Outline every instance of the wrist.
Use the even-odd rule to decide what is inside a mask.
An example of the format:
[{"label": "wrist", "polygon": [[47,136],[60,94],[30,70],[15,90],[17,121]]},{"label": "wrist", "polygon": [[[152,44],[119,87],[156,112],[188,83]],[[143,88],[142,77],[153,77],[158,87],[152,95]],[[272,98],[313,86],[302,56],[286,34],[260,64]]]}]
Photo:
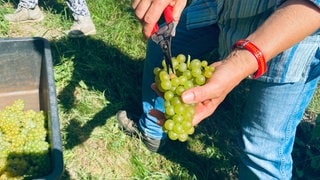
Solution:
[{"label": "wrist", "polygon": [[231,53],[226,59],[227,64],[232,68],[235,75],[242,79],[248,78],[258,70],[258,65],[254,56],[248,51],[244,49],[234,49]]},{"label": "wrist", "polygon": [[[250,59],[252,59],[252,57],[254,57],[256,65],[251,66],[256,68],[256,71],[248,77],[256,79],[258,78],[266,72],[267,70],[266,60],[264,55],[262,51],[252,42],[251,41],[242,39],[242,40],[237,41],[233,46],[233,50],[237,50],[237,49],[246,51],[250,53],[251,57]],[[247,59],[250,61],[249,63],[251,62],[252,63],[252,60]]]}]

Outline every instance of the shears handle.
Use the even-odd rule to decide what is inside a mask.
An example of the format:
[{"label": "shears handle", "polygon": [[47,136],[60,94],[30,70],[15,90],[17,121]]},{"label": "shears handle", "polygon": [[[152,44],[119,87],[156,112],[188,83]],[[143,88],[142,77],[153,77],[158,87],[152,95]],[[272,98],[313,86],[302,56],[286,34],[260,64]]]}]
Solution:
[{"label": "shears handle", "polygon": [[[166,24],[167,24],[171,23],[174,19],[173,18],[172,11],[173,13],[173,6],[168,5],[165,9],[164,8],[163,14]],[[151,34],[152,34],[156,33],[159,29],[159,25],[157,24],[156,23],[153,29]]]}]

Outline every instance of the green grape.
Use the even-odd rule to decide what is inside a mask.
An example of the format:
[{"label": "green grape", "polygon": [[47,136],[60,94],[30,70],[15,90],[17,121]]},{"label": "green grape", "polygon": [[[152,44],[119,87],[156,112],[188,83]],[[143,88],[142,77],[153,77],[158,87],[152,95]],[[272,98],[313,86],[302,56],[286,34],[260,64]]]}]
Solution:
[{"label": "green grape", "polygon": [[168,90],[172,87],[171,84],[170,80],[164,80],[166,81],[162,81],[160,85],[162,89],[167,90]]},{"label": "green grape", "polygon": [[205,84],[206,80],[206,77],[202,75],[200,75],[195,78],[195,82],[197,85],[201,85]]},{"label": "green grape", "polygon": [[198,59],[193,59],[190,63],[190,68],[193,69],[200,69],[201,67],[201,61]]},{"label": "green grape", "polygon": [[184,84],[187,80],[188,81],[187,77],[183,76],[180,76],[179,79],[180,84]]},{"label": "green grape", "polygon": [[184,63],[186,60],[186,56],[182,54],[179,54],[179,56],[178,54],[176,58],[180,64]]},{"label": "green grape", "polygon": [[183,101],[179,98],[181,97],[175,96],[170,100],[170,103],[174,106],[178,104],[181,104],[182,102]]},{"label": "green grape", "polygon": [[181,95],[185,90],[184,86],[179,86],[175,89],[175,93],[180,96],[181,96]]},{"label": "green grape", "polygon": [[195,112],[196,104],[184,104],[182,100],[181,101],[181,96],[184,91],[194,87],[203,85],[206,83],[207,79],[211,77],[214,71],[214,66],[209,66],[207,61],[204,60],[194,59],[192,61],[189,55],[187,59],[184,54],[180,54],[172,58],[173,67],[172,72],[170,69],[170,73],[167,72],[167,68],[164,61],[162,61],[162,67],[156,67],[154,70],[155,78],[155,82],[159,91],[163,92],[165,115],[165,121],[163,127],[164,132],[168,134],[169,139],[174,140],[178,140],[181,142],[187,141],[188,137],[194,133],[195,129],[192,124],[192,122]]},{"label": "green grape", "polygon": [[[182,120],[184,120],[182,115],[180,114],[175,114],[174,116],[173,114],[172,120],[175,122],[180,123],[184,121]],[[183,125],[184,127],[184,124]]]},{"label": "green grape", "polygon": [[173,87],[177,87],[180,83],[180,81],[178,77],[173,77],[171,80],[171,84]]},{"label": "green grape", "polygon": [[164,94],[164,99],[167,101],[171,100],[170,99],[174,97],[174,93],[171,91],[166,91]]},{"label": "green grape", "polygon": [[173,130],[174,124],[175,124],[173,120],[169,119],[165,121],[164,126],[165,129],[171,131],[169,130]]},{"label": "green grape", "polygon": [[188,134],[184,133],[180,134],[179,134],[178,138],[180,142],[185,142],[188,138]]},{"label": "green grape", "polygon": [[203,74],[206,78],[210,78],[212,76],[212,72],[208,70],[205,70]]},{"label": "green grape", "polygon": [[185,131],[187,131],[191,128],[193,127],[192,124],[192,122],[190,121],[185,120],[183,121],[182,122],[182,126]]},{"label": "green grape", "polygon": [[187,66],[184,62],[183,64],[179,64],[178,69],[180,72],[185,72],[187,70]]},{"label": "green grape", "polygon": [[165,112],[166,114],[171,116],[175,114],[174,107],[175,106],[169,106],[165,107]]},{"label": "green grape", "polygon": [[191,70],[191,74],[193,77],[197,77],[202,74],[202,73],[201,69],[197,68],[195,68]]},{"label": "green grape", "polygon": [[188,81],[189,80],[192,79],[192,75],[190,70],[185,70],[187,71],[184,71],[182,76],[186,77]]},{"label": "green grape", "polygon": [[207,67],[208,66],[208,62],[206,61],[201,61],[201,66],[203,67]]},{"label": "green grape", "polygon": [[161,68],[157,67],[155,67],[153,71],[154,75],[157,75],[161,70]]},{"label": "green grape", "polygon": [[174,106],[174,110],[175,114],[182,114],[184,112],[185,106],[184,108],[183,104],[177,104]]},{"label": "green grape", "polygon": [[179,61],[174,57],[172,59],[172,64],[173,68],[178,66],[179,65]]},{"label": "green grape", "polygon": [[171,106],[171,105],[170,101],[166,101],[168,100],[164,101],[164,106],[165,108],[169,106]]},{"label": "green grape", "polygon": [[189,89],[195,86],[194,85],[194,84],[192,80],[187,80],[189,81],[186,81],[183,85],[185,89]]},{"label": "green grape", "polygon": [[173,131],[178,134],[180,134],[184,132],[183,128],[181,124],[182,123],[176,123],[174,127],[173,126]]},{"label": "green grape", "polygon": [[190,127],[189,130],[186,131],[187,134],[192,135],[194,133],[195,129],[192,125],[191,129]]},{"label": "green grape", "polygon": [[184,111],[183,116],[184,119],[187,120],[192,120],[193,118],[194,113],[188,111]]},{"label": "green grape", "polygon": [[170,80],[170,77],[168,73],[164,70],[163,70],[159,72],[159,77],[162,83],[164,81]]},{"label": "green grape", "polygon": [[169,139],[173,140],[177,140],[178,138],[178,134],[173,131],[168,131],[168,135]]}]

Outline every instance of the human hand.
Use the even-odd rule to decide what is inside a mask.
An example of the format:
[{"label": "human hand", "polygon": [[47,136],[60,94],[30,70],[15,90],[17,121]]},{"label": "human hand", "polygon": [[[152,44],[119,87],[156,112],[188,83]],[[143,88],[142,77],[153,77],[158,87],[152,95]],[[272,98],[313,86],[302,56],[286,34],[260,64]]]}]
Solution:
[{"label": "human hand", "polygon": [[170,4],[173,8],[173,13],[172,13],[174,21],[177,22],[179,21],[181,14],[185,6],[186,6],[187,0],[133,0],[132,4],[132,8],[134,9],[136,17],[139,19],[143,27],[142,28],[142,32],[146,39],[150,38],[153,29],[155,25],[159,20],[165,8]]},{"label": "human hand", "polygon": [[184,92],[181,97],[184,103],[189,104],[195,103],[196,107],[195,114],[193,120],[193,124],[194,126],[198,124],[203,120],[212,114],[223,100],[224,100],[228,93],[244,79],[248,76],[248,70],[244,72],[240,66],[237,65],[239,64],[234,62],[228,59],[221,61],[211,64],[216,68],[212,76],[205,85],[200,86],[189,89]]}]

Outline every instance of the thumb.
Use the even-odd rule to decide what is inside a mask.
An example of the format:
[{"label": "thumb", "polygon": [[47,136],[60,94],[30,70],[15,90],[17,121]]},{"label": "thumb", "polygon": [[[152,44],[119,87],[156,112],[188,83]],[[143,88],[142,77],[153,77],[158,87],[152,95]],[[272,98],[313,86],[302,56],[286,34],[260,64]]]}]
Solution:
[{"label": "thumb", "polygon": [[195,103],[203,102],[204,101],[212,98],[212,94],[209,92],[213,91],[209,89],[212,89],[207,86],[209,85],[205,85],[201,86],[195,87],[185,91],[182,95],[181,97],[184,103],[190,104]]}]

